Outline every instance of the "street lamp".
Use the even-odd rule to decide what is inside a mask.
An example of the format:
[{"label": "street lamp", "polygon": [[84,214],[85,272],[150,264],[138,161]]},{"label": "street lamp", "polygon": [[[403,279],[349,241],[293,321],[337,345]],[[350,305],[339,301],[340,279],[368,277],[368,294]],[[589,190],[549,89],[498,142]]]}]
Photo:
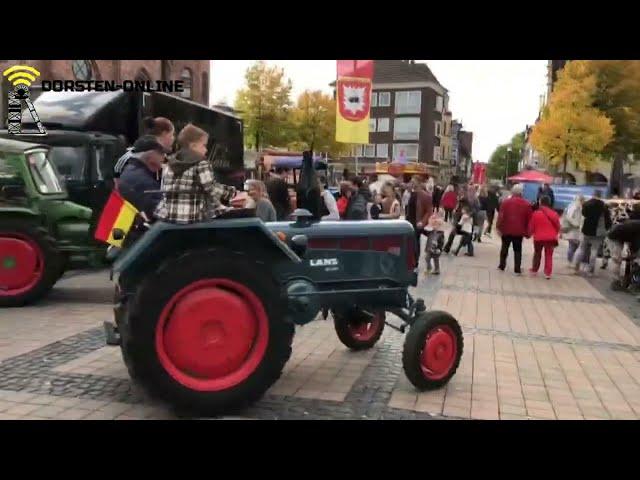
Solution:
[{"label": "street lamp", "polygon": [[508,146],[507,151],[505,166],[505,184],[506,186],[508,175],[508,169],[512,148]]}]

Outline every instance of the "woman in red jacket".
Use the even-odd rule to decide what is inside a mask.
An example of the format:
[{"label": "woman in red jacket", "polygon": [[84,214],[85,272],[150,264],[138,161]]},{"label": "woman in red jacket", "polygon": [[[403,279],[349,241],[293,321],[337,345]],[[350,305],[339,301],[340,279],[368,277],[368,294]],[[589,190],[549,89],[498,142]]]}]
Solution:
[{"label": "woman in red jacket", "polygon": [[544,249],[545,258],[544,273],[546,279],[551,279],[553,252],[558,243],[558,236],[560,229],[560,223],[558,214],[551,208],[551,199],[547,196],[540,197],[540,206],[531,216],[528,227],[528,234],[533,237],[534,243],[534,251],[533,264],[530,273],[536,275],[540,267],[542,251]]},{"label": "woman in red jacket", "polygon": [[453,211],[456,207],[457,203],[457,196],[454,190],[453,185],[448,185],[440,201],[440,204],[445,211],[445,222],[453,219]]}]

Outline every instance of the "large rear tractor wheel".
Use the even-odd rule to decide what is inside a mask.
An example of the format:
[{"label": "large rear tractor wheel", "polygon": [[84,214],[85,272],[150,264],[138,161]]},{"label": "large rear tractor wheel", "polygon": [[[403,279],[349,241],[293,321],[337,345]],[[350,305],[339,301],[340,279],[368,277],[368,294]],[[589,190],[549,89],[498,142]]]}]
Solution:
[{"label": "large rear tractor wheel", "polygon": [[438,311],[430,311],[419,316],[412,325],[405,339],[402,358],[404,371],[407,377],[418,390],[429,390],[439,388],[446,384],[455,373],[459,365],[463,351],[463,336],[461,328],[457,321],[449,313]]},{"label": "large rear tractor wheel", "polygon": [[120,331],[123,356],[131,376],[152,394],[179,408],[201,415],[214,415],[233,412],[260,398],[279,377],[290,356],[294,325],[285,321],[283,303],[278,286],[266,269],[260,268],[246,257],[224,250],[211,248],[194,251],[165,262],[142,282],[130,304]]},{"label": "large rear tractor wheel", "polygon": [[0,220],[0,307],[15,307],[34,302],[46,295],[63,273],[64,267],[64,258],[57,248],[55,239],[48,234],[47,230],[27,222],[16,220]]},{"label": "large rear tractor wheel", "polygon": [[380,338],[383,332],[385,324],[385,311],[375,311],[369,312],[363,309],[351,309],[346,311],[333,311],[334,325],[337,335],[341,342],[350,349],[355,350],[364,350],[372,348]]}]

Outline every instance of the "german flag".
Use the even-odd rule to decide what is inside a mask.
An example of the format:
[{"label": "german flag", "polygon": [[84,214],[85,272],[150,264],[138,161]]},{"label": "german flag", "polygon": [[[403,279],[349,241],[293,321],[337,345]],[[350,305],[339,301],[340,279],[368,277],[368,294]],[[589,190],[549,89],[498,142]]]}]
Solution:
[{"label": "german flag", "polygon": [[131,227],[138,211],[133,205],[128,202],[115,190],[113,190],[103,210],[94,235],[95,239],[99,240],[114,246],[120,247],[124,239],[118,240],[113,239],[113,229],[121,229],[126,235]]}]

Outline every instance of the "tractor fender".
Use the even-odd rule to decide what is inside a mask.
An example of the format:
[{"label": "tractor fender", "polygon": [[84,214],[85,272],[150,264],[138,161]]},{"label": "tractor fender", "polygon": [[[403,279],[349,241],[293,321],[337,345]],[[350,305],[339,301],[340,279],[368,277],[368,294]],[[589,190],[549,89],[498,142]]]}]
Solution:
[{"label": "tractor fender", "polygon": [[118,257],[113,266],[113,273],[132,278],[140,278],[167,258],[194,249],[218,246],[248,256],[254,256],[258,261],[270,264],[281,262],[301,263],[301,259],[274,233],[270,231],[260,219],[254,218],[220,219],[186,225],[182,225],[157,222],[135,243]]},{"label": "tractor fender", "polygon": [[0,205],[0,221],[5,220],[23,220],[35,224],[39,226],[43,226],[43,216],[39,213],[33,210],[28,208],[16,207],[5,207]]}]

